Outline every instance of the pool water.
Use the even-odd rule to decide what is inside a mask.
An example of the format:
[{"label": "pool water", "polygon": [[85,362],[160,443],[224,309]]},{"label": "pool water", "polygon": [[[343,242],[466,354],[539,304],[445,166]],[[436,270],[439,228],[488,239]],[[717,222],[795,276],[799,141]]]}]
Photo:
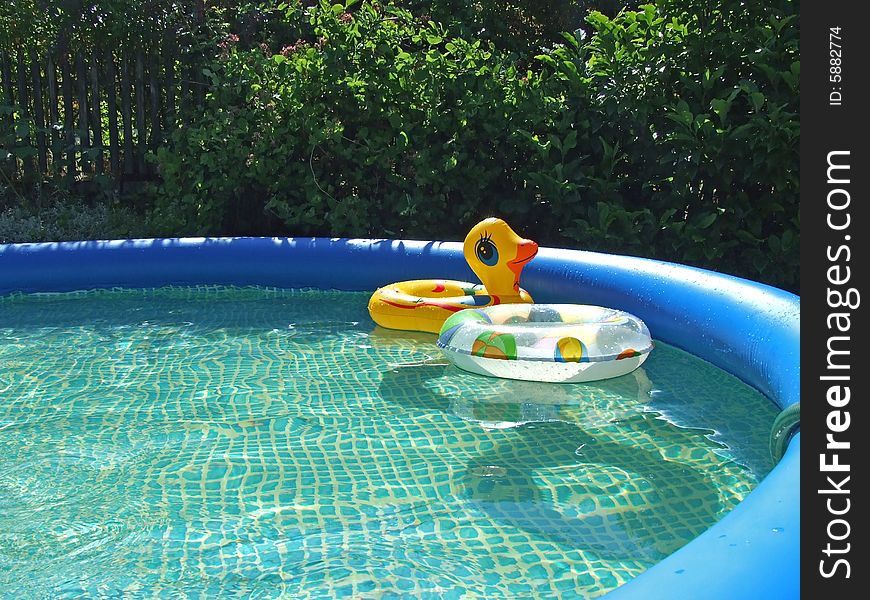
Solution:
[{"label": "pool water", "polygon": [[365,309],[369,294],[207,286],[0,297],[0,597],[378,597],[451,598],[596,597],[631,579],[708,528],[744,498],[771,468],[766,438],[776,413],[773,404],[735,377],[661,342],[641,369],[620,378],[592,384],[543,384],[483,378],[445,365],[431,335],[376,330]]}]

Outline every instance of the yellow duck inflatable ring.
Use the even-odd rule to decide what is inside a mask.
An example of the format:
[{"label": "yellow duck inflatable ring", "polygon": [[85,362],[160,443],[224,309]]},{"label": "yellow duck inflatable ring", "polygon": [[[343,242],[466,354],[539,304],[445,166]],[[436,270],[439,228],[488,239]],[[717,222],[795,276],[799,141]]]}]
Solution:
[{"label": "yellow duck inflatable ring", "polygon": [[464,256],[482,284],[450,280],[417,280],[394,283],[375,290],[367,306],[372,319],[380,326],[392,329],[438,333],[445,320],[458,311],[501,304],[532,303],[532,297],[518,285],[522,268],[537,254],[538,246],[534,241],[521,238],[500,218],[488,218],[477,224],[466,236],[463,247]]}]

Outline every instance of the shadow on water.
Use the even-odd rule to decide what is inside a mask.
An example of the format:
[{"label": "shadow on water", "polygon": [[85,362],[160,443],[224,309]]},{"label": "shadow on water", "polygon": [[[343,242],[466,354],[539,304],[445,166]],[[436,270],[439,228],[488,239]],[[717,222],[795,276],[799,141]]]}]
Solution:
[{"label": "shadow on water", "polygon": [[379,395],[387,401],[407,409],[414,410],[449,412],[452,398],[438,393],[427,383],[443,376],[446,368],[443,364],[418,364],[420,365],[398,366],[383,373],[379,388]]},{"label": "shadow on water", "polygon": [[[697,469],[664,459],[660,452],[616,442],[603,432],[592,432],[568,422],[548,422],[523,425],[514,430],[493,448],[469,461],[463,483],[468,495],[490,517],[513,525],[529,533],[578,549],[590,550],[605,558],[656,560],[663,558],[714,523],[721,507],[715,485]],[[667,425],[647,413],[622,422],[621,426],[640,431]],[[540,481],[551,470],[559,470],[570,468],[572,482],[561,481],[550,486]]]},{"label": "shadow on water", "polygon": [[[537,384],[480,378],[440,364],[421,363],[397,367],[383,373],[379,390],[383,399],[410,410],[436,411],[457,416],[493,432],[495,444],[468,460],[459,483],[464,494],[489,518],[560,545],[593,552],[601,558],[658,561],[701,533],[717,520],[722,507],[716,487],[699,469],[665,458],[657,445],[698,444],[710,430],[685,430],[662,419],[646,405],[651,384],[641,368],[631,375],[594,385]],[[480,385],[464,391],[448,385],[453,376],[475,378]],[[602,409],[602,397],[610,399],[611,405]],[[644,447],[633,440],[653,440]],[[707,440],[710,451],[717,445]],[[549,473],[559,474],[548,481]]]}]

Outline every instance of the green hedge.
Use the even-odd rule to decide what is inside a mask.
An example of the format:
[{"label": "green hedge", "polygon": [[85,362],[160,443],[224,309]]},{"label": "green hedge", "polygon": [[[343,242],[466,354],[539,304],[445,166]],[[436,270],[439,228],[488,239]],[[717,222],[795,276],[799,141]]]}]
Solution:
[{"label": "green hedge", "polygon": [[209,74],[214,85],[202,115],[156,156],[165,181],[154,217],[161,229],[176,233],[268,233],[281,224],[292,234],[457,238],[482,215],[498,214],[543,243],[650,256],[712,268],[793,289],[798,287],[798,74],[797,3],[683,2],[663,0],[611,18],[595,12],[588,17],[589,34],[569,34],[520,72],[516,55],[477,40],[456,37],[440,24],[393,5],[367,2],[353,9],[325,2],[308,9],[293,3],[267,19],[300,39],[279,49],[275,35],[247,45],[228,35]]},{"label": "green hedge", "polygon": [[[155,2],[183,41],[203,52],[211,85],[202,110],[184,115],[170,142],[151,156],[163,178],[150,197],[136,201],[145,214],[140,235],[326,235],[458,239],[482,216],[498,215],[543,244],[640,255],[697,265],[798,290],[798,79],[798,1],[755,3],[662,0],[611,16],[587,10],[592,3],[514,1],[505,5],[451,0],[335,3],[324,1]],[[92,0],[100,26],[91,34],[71,26],[72,39],[149,32],[148,12],[127,0]],[[29,30],[41,45],[58,33],[50,18],[0,29],[4,40],[26,45]],[[33,0],[14,0],[16,4],[40,15]],[[614,1],[597,3],[613,14]],[[123,25],[111,23],[130,12]],[[586,13],[585,23],[571,23]]]},{"label": "green hedge", "polygon": [[535,159],[536,146],[520,132],[542,128],[560,109],[558,100],[543,96],[540,76],[519,75],[509,60],[481,42],[449,37],[441,25],[392,6],[365,4],[353,13],[324,3],[311,12],[287,7],[287,16],[311,27],[299,41],[276,51],[270,47],[242,49],[231,35],[222,44],[223,54],[209,73],[215,85],[200,119],[177,134],[172,145],[157,152],[163,185],[165,228],[178,223],[179,231],[193,222],[200,232],[266,231],[272,226],[267,215],[275,215],[295,234],[455,237],[482,214],[527,215],[532,208],[531,192],[524,190],[528,163]]},{"label": "green hedge", "polygon": [[620,249],[619,239],[636,240],[635,251],[730,272],[794,289],[798,287],[799,256],[798,183],[799,149],[798,91],[799,72],[797,3],[681,2],[662,0],[657,7],[647,6],[612,20],[595,15],[590,21],[596,32],[587,45],[587,73],[596,98],[596,112],[605,116],[601,134],[608,147],[619,147],[613,175],[619,182],[618,192],[597,209],[587,203],[587,216],[578,221],[577,240],[589,237],[606,249]]}]

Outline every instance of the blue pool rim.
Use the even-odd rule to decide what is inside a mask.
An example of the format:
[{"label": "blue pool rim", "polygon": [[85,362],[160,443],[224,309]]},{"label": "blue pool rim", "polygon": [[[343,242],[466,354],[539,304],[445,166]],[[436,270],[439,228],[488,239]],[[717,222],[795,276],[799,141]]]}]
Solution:
[{"label": "blue pool rim", "polygon": [[[461,243],[396,240],[362,240],[315,238],[183,238],[0,245],[0,296],[16,292],[58,292],[115,287],[144,288],[172,285],[254,285],[284,288],[313,288],[366,292],[395,281],[426,278],[476,280],[464,260]],[[800,297],[759,283],[686,266],[647,259],[544,247],[523,272],[522,286],[531,292],[536,302],[597,304],[627,311],[644,320],[655,338],[688,351],[741,378],[783,408],[799,402]],[[661,598],[712,599],[799,598],[799,491],[800,433],[796,434],[780,462],[745,500],[707,531],[636,578],[605,595],[612,600]]]}]

